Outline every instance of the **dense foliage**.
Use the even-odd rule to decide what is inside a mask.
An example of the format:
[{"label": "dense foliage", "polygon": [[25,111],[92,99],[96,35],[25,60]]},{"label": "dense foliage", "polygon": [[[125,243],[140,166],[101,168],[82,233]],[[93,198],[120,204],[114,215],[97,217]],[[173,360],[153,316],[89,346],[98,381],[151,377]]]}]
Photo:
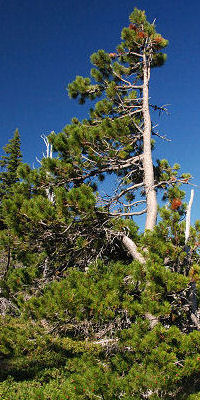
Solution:
[{"label": "dense foliage", "polygon": [[[171,167],[166,160],[160,160],[153,166],[154,184],[150,189],[147,184],[145,143],[148,124],[144,120],[148,114],[144,106],[146,66],[150,68],[162,65],[166,58],[162,51],[168,43],[146,19],[145,12],[135,9],[130,17],[130,25],[122,30],[122,42],[117,48],[117,52],[107,54],[101,49],[90,58],[95,67],[91,71],[93,82],[88,78],[78,77],[69,86],[69,95],[82,103],[100,98],[91,110],[89,119],[80,122],[76,118],[57,135],[53,131],[47,140],[53,145],[54,155],[42,159],[39,169],[32,169],[21,161],[20,142],[18,130],[4,149],[5,153],[0,162],[2,169],[0,176],[0,246],[1,252],[0,281],[0,357],[1,361],[0,382],[1,400],[65,400],[99,399],[103,400],[160,399],[194,400],[200,398],[200,325],[199,321],[200,275],[200,222],[190,229],[189,241],[185,241],[185,218],[187,206],[181,184],[189,182],[190,174],[180,174],[178,164]],[[147,220],[151,214],[150,205],[158,190],[162,190],[164,206],[159,209],[159,221],[154,227],[141,233],[132,217],[147,211]],[[115,191],[102,196],[102,182],[107,175],[116,187]],[[139,209],[145,202],[147,209]],[[153,141],[147,151],[153,150]],[[153,110],[162,108],[151,105]],[[148,198],[151,190],[154,197]]]}]

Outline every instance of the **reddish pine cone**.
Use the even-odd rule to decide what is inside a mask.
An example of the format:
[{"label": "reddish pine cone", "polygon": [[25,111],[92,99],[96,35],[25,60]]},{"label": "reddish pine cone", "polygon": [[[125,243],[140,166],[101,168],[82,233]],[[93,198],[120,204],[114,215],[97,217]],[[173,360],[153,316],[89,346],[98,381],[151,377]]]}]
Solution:
[{"label": "reddish pine cone", "polygon": [[147,37],[147,34],[142,31],[139,31],[137,34],[138,38],[143,38]]},{"label": "reddish pine cone", "polygon": [[136,25],[132,23],[130,23],[129,28],[129,29],[134,30],[136,31],[137,29]]},{"label": "reddish pine cone", "polygon": [[109,55],[112,59],[113,58],[117,57],[117,54],[115,53],[109,53]]},{"label": "reddish pine cone", "polygon": [[173,210],[177,210],[182,204],[182,202],[180,198],[174,198],[171,203],[171,209]]}]

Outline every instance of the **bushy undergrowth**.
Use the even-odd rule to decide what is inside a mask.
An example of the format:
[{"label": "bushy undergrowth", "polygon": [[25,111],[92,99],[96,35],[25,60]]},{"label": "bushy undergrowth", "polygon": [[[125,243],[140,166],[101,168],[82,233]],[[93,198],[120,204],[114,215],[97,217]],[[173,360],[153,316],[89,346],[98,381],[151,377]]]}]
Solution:
[{"label": "bushy undergrowth", "polygon": [[2,400],[21,400],[42,399],[46,400],[83,399],[144,399],[147,395],[152,399],[195,399],[186,392],[197,391],[200,383],[200,332],[196,331],[184,333],[178,326],[186,316],[177,314],[171,327],[166,326],[160,322],[151,330],[148,320],[143,318],[144,312],[154,312],[162,321],[168,321],[174,314],[170,297],[176,290],[181,291],[187,287],[187,278],[169,270],[150,262],[145,270],[136,262],[126,265],[116,263],[91,265],[86,273],[73,268],[67,272],[65,278],[59,281],[53,281],[39,293],[26,302],[21,302],[21,317],[2,317],[0,334],[1,378],[0,391]]}]

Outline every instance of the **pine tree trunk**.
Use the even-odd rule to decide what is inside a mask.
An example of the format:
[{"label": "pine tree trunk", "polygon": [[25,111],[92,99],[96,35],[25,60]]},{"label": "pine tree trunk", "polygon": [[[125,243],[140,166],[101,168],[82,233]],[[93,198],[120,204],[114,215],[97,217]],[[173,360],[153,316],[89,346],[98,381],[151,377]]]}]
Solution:
[{"label": "pine tree trunk", "polygon": [[144,180],[145,187],[147,206],[147,214],[146,219],[145,230],[152,230],[156,224],[157,216],[157,205],[156,192],[154,186],[154,175],[152,158],[151,141],[151,121],[149,109],[149,88],[150,68],[148,65],[147,58],[144,52],[143,59],[143,115],[144,119],[143,140],[143,158]]}]

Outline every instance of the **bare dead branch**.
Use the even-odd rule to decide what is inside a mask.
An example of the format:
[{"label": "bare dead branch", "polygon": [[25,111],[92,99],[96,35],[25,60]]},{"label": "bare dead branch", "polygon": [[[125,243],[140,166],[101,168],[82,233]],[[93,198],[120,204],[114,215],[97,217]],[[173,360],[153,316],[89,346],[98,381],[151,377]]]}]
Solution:
[{"label": "bare dead branch", "polygon": [[123,244],[126,248],[133,258],[134,259],[138,261],[142,264],[145,264],[145,259],[142,254],[138,251],[138,249],[136,245],[127,235],[123,234],[122,237],[122,242]]},{"label": "bare dead branch", "polygon": [[199,320],[196,315],[192,313],[191,315],[191,319],[192,321],[195,325],[198,331],[200,330],[200,324]]},{"label": "bare dead branch", "polygon": [[144,210],[132,212],[116,212],[116,213],[114,212],[109,215],[116,216],[128,216],[141,215],[146,213],[147,211],[146,207]]},{"label": "bare dead branch", "polygon": [[133,207],[137,206],[142,203],[146,203],[146,200],[139,200],[132,203],[128,204],[126,204],[122,203],[123,207]]},{"label": "bare dead branch", "polygon": [[148,320],[150,324],[150,328],[152,329],[159,323],[159,319],[151,314],[149,313],[145,313],[145,318],[148,319]]}]

